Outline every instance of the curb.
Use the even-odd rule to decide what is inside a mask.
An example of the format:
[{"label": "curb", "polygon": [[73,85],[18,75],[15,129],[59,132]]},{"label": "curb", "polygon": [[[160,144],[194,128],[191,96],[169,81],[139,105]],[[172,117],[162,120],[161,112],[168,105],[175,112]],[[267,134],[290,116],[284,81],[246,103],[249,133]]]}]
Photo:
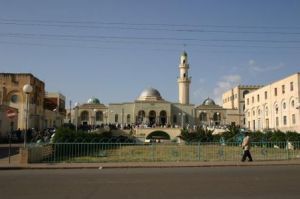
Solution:
[{"label": "curb", "polygon": [[205,163],[199,164],[176,164],[169,163],[163,164],[159,163],[157,164],[153,163],[147,164],[126,163],[118,165],[119,164],[109,164],[89,165],[72,165],[72,163],[68,165],[63,165],[59,164],[55,165],[47,165],[49,164],[41,165],[36,165],[32,164],[16,166],[11,166],[7,165],[3,166],[0,165],[0,170],[30,170],[41,169],[39,170],[46,169],[100,169],[98,170],[107,169],[123,169],[146,168],[188,168],[215,167],[246,167],[269,166],[291,166],[300,165],[300,162],[282,162],[278,161],[274,162],[270,161],[271,162],[239,163],[240,162],[234,163],[224,163],[216,164],[218,163],[206,164]]}]

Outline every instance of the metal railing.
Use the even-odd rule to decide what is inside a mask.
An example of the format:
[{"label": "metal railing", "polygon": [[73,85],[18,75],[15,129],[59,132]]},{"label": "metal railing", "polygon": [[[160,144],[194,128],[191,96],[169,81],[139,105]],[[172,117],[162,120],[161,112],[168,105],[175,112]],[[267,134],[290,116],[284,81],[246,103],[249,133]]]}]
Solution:
[{"label": "metal railing", "polygon": [[[28,146],[29,152],[29,162],[33,163],[42,162],[52,163],[53,162],[94,162],[135,162],[184,161],[240,161],[243,151],[239,143],[235,142],[225,143],[214,142],[204,143],[200,142],[198,143],[189,143],[183,144],[167,143],[154,143],[150,144],[130,143],[65,143],[43,144],[32,144]],[[256,142],[253,143],[250,151],[254,160],[279,160],[296,159],[300,158],[300,142]]]}]

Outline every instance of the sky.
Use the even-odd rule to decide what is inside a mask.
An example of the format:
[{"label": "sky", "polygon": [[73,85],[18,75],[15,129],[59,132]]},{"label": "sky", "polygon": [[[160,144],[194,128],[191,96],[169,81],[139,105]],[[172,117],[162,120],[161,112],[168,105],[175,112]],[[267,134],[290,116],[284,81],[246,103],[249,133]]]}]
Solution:
[{"label": "sky", "polygon": [[104,104],[134,101],[144,89],[151,87],[157,89],[165,100],[172,102],[178,102],[178,89],[177,78],[179,74],[178,68],[180,55],[184,50],[188,53],[190,67],[189,74],[192,78],[190,90],[190,102],[196,105],[200,104],[208,97],[212,98],[221,105],[221,94],[237,85],[265,85],[300,71],[300,1],[296,0],[178,0],[53,0],[44,1],[36,0],[0,0],[0,72],[13,73],[31,73],[45,83],[47,92],[59,92],[66,96],[66,105],[71,99],[73,107],[75,102],[84,103],[91,97],[96,97]]}]

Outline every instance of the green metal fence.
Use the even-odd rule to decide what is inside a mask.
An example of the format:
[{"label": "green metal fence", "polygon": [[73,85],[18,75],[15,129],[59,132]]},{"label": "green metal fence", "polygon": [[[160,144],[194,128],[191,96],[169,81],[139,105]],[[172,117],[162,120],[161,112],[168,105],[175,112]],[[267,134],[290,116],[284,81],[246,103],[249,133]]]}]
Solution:
[{"label": "green metal fence", "polygon": [[[230,143],[202,143],[173,144],[159,143],[147,144],[125,143],[69,143],[39,144],[29,145],[29,162],[45,162],[49,163],[56,162],[138,162],[179,161],[240,161],[243,152],[239,143],[234,142]],[[254,160],[278,160],[295,159],[300,158],[300,142],[258,142],[252,143],[251,152]]]}]

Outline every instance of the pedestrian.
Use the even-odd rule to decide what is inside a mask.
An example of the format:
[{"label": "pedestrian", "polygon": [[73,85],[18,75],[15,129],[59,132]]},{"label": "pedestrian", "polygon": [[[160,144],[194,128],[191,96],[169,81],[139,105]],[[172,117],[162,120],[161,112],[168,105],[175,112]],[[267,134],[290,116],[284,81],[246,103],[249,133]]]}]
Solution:
[{"label": "pedestrian", "polygon": [[245,136],[242,143],[242,148],[244,152],[243,151],[243,156],[241,161],[244,162],[248,156],[248,160],[249,162],[253,161],[250,151],[251,145],[250,137],[249,136],[249,132],[247,131],[245,131]]}]

